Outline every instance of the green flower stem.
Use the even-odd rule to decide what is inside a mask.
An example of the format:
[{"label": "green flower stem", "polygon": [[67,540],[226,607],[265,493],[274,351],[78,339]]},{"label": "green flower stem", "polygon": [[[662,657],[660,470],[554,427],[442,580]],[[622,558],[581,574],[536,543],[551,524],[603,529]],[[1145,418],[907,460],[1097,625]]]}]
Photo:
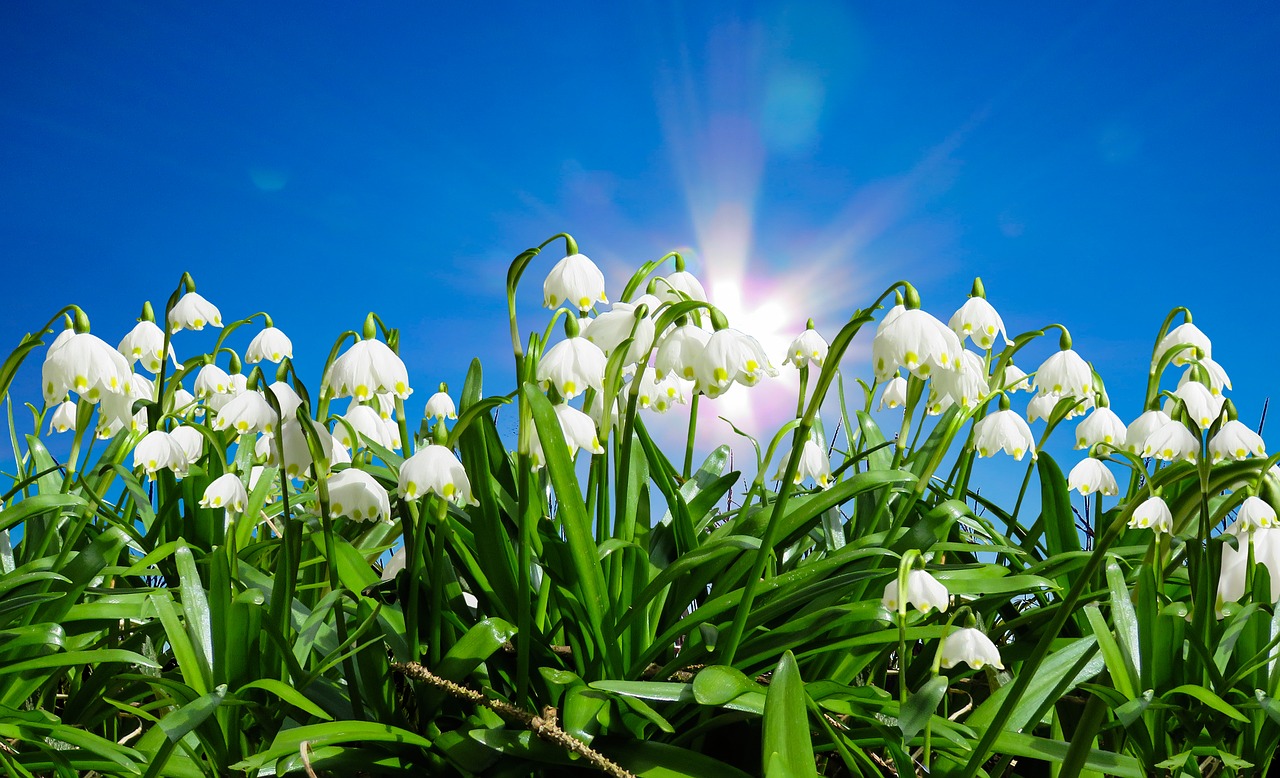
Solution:
[{"label": "green flower stem", "polygon": [[809,376],[809,368],[807,360],[799,369],[799,386],[797,396],[796,410],[795,414],[796,418],[802,418],[804,410],[806,392]]},{"label": "green flower stem", "polygon": [[691,477],[698,416],[700,395],[695,391],[690,399],[689,408],[689,418],[682,472],[682,477],[686,481]]},{"label": "green flower stem", "polygon": [[430,498],[434,508],[435,527],[431,540],[431,601],[428,616],[429,629],[428,634],[429,643],[428,647],[431,666],[438,666],[444,654],[442,642],[442,621],[445,608],[444,596],[445,582],[445,547],[448,541],[449,530],[447,521],[448,503],[442,498],[434,495]]},{"label": "green flower stem", "polygon": [[404,615],[406,627],[406,637],[411,661],[419,661],[421,657],[421,637],[420,622],[421,618],[420,597],[420,577],[426,554],[426,519],[421,508],[422,500],[408,502],[408,514],[404,537],[406,542],[406,565],[408,589],[408,601]]},{"label": "green flower stem", "polygon": [[[305,432],[308,445],[312,450],[313,461],[311,471],[316,488],[320,511],[330,591],[342,591],[342,585],[338,571],[329,493],[326,474],[320,471],[328,469],[323,463],[319,441],[309,424]],[[365,718],[359,680],[353,657],[348,655],[341,661],[351,704],[353,718],[359,720]],[[338,598],[333,607],[336,630],[340,644],[346,644],[349,639],[343,600]]]},{"label": "green flower stem", "polygon": [[526,249],[514,258],[508,269],[506,285],[509,324],[517,376],[524,376],[525,353],[522,347],[520,332],[517,319],[515,297],[521,277],[532,260],[547,246],[561,238],[565,241],[566,255],[579,253],[576,241],[566,233],[559,233],[543,241],[538,247]]}]

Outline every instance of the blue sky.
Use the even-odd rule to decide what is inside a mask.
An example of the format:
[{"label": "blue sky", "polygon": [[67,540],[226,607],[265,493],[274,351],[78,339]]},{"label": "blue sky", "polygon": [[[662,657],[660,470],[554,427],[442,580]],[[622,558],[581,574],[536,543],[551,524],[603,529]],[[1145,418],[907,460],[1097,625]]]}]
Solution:
[{"label": "blue sky", "polygon": [[[295,342],[301,369],[315,376],[333,338],[374,310],[405,332],[405,357],[422,402],[439,379],[457,383],[473,355],[504,376],[509,358],[500,287],[507,262],[524,247],[568,230],[619,286],[629,268],[676,248],[689,250],[693,270],[741,291],[740,311],[757,319],[816,317],[826,332],[898,277],[916,282],[927,308],[945,320],[979,274],[1012,332],[1062,321],[1103,376],[1122,417],[1135,416],[1154,333],[1171,306],[1189,305],[1235,383],[1234,399],[1251,425],[1280,375],[1273,354],[1275,259],[1280,253],[1280,109],[1273,95],[1280,78],[1280,9],[1267,3],[1084,3],[908,4],[816,2],[679,4],[639,2],[546,4],[125,4],[8,3],[0,12],[0,239],[8,292],[0,314],[0,342],[12,344],[68,301],[85,306],[99,335],[114,343],[129,329],[143,298],[162,304],[185,269],[230,320],[266,308]],[[525,329],[543,326],[535,308],[546,259],[524,288]],[[38,365],[32,362],[14,387],[19,398],[37,397]],[[1048,342],[1024,362],[1029,370],[1054,347]]]}]

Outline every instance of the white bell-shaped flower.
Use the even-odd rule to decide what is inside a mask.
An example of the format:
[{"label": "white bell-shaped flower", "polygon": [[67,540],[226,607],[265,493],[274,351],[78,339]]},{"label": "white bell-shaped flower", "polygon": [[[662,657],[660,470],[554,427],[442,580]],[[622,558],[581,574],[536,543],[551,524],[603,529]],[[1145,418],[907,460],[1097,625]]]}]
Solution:
[{"label": "white bell-shaped flower", "polygon": [[273,434],[276,428],[277,418],[275,411],[271,408],[264,396],[259,391],[245,391],[233,397],[219,410],[211,425],[214,430],[232,430],[240,435],[262,433]]},{"label": "white bell-shaped flower", "polygon": [[920,378],[928,378],[934,369],[955,369],[962,350],[958,336],[936,318],[921,309],[895,308],[884,319],[872,343],[872,356],[876,378],[886,379],[894,375],[901,366]]},{"label": "white bell-shaped flower", "polygon": [[992,305],[983,297],[975,296],[969,298],[966,302],[949,320],[948,325],[962,341],[966,336],[977,346],[985,351],[993,347],[997,333],[1007,344],[1008,340],[1003,321]]},{"label": "white bell-shaped flower", "polygon": [[[596,422],[591,416],[566,404],[558,404],[553,407],[560,425],[570,458],[581,448],[593,454],[603,454],[605,450],[598,438]],[[531,439],[530,459],[535,469],[539,469],[545,466],[545,453],[542,442],[535,429]]]},{"label": "white bell-shaped flower", "polygon": [[1095,405],[1094,398],[1090,396],[1086,398],[1071,397],[1050,393],[1048,394],[1035,394],[1028,403],[1027,412],[1028,421],[1048,420],[1059,402],[1065,399],[1070,399],[1073,405],[1064,418],[1065,421],[1084,414]]},{"label": "white bell-shaped flower", "polygon": [[1171,421],[1153,432],[1147,437],[1140,456],[1166,461],[1185,460],[1195,463],[1200,453],[1201,445],[1199,440],[1187,430],[1181,422]]},{"label": "white bell-shaped flower", "polygon": [[[259,482],[267,469],[261,465],[255,465],[250,468],[247,489],[250,493],[257,488]],[[266,495],[265,504],[271,504],[275,502],[278,496],[278,489],[275,488],[273,477],[271,486],[267,487],[268,490]],[[263,440],[272,441],[271,436],[263,436]]]},{"label": "white bell-shaped flower", "polygon": [[[364,436],[378,445],[390,449],[395,447],[388,433],[387,425],[374,408],[368,406],[353,404],[342,417],[348,424],[336,423],[334,430],[334,436],[341,446],[347,449],[355,449],[365,445],[359,437]],[[351,429],[355,432],[354,438]]]},{"label": "white bell-shaped flower", "polygon": [[944,638],[940,651],[942,667],[949,669],[960,663],[965,663],[977,671],[988,665],[999,669],[1004,669],[998,649],[994,643],[980,630],[972,628],[960,628],[952,631]]},{"label": "white bell-shaped flower", "polygon": [[1125,437],[1125,446],[1129,452],[1139,454],[1144,450],[1146,442],[1150,435],[1172,421],[1171,417],[1162,410],[1152,410],[1145,412],[1127,426]]},{"label": "white bell-shaped flower", "polygon": [[1013,456],[1015,460],[1020,461],[1026,453],[1030,452],[1033,459],[1037,458],[1034,440],[1027,422],[1013,410],[1000,410],[986,416],[974,425],[974,445],[980,457],[988,457],[1001,450]]},{"label": "white bell-shaped flower", "polygon": [[170,432],[170,437],[181,446],[186,457],[188,464],[194,464],[202,457],[204,449],[204,436],[194,427],[182,425],[174,427]]},{"label": "white bell-shaped flower", "polygon": [[61,433],[75,429],[76,425],[77,409],[77,403],[69,400],[59,404],[52,415],[49,429],[50,433],[56,432]]},{"label": "white bell-shaped flower", "polygon": [[1076,427],[1076,449],[1088,448],[1099,443],[1103,443],[1123,448],[1126,440],[1126,426],[1119,416],[1108,407],[1098,407],[1089,416]]},{"label": "white bell-shaped flower", "polygon": [[158,470],[168,468],[178,475],[184,474],[189,466],[183,447],[164,430],[156,430],[149,433],[140,440],[134,449],[133,468],[142,468],[147,475],[153,477]]},{"label": "white bell-shaped flower", "polygon": [[[1205,358],[1198,361],[1208,379],[1208,384],[1211,394],[1218,396],[1222,395],[1225,390],[1231,390],[1232,386],[1229,376],[1219,363],[1209,358]],[[1195,381],[1196,370],[1194,365],[1188,367],[1181,376],[1179,382],[1179,387],[1191,381]]]},{"label": "white bell-shaped flower", "polygon": [[829,346],[825,339],[811,326],[794,339],[789,346],[785,360],[797,368],[803,367],[808,363],[821,368],[828,354]]},{"label": "white bell-shaped flower", "polygon": [[719,396],[734,383],[753,387],[762,377],[779,375],[777,369],[773,367],[763,349],[756,339],[736,329],[728,328],[712,333],[694,365],[697,389],[712,398]]},{"label": "white bell-shaped flower", "polygon": [[203,366],[197,374],[195,385],[195,393],[198,398],[205,399],[214,394],[230,393],[232,387],[230,376],[215,364],[210,363]]},{"label": "white bell-shaped flower", "polygon": [[[797,469],[792,482],[798,485],[806,478],[810,478],[821,488],[826,489],[831,487],[834,483],[831,473],[829,458],[827,452],[812,439],[808,438],[804,442],[800,452],[800,456]],[[773,477],[774,481],[781,481],[784,476],[794,449],[790,449],[778,461],[778,467]]]},{"label": "white bell-shaped flower", "polygon": [[[645,358],[652,347],[656,333],[654,320],[648,315],[637,320],[635,310],[643,303],[650,313],[657,309],[658,302],[656,297],[645,295],[647,299],[633,303],[616,303],[611,310],[596,317],[590,326],[589,332],[579,334],[599,347],[608,358],[628,337],[633,338],[624,357],[624,364],[635,365]],[[633,327],[636,334],[632,337]]]},{"label": "white bell-shaped flower", "polygon": [[1001,378],[992,377],[991,386],[992,390],[1002,390],[1011,394],[1018,391],[1033,391],[1030,378],[1020,367],[1010,363],[1006,367]]},{"label": "white bell-shaped flower", "polygon": [[326,383],[335,398],[350,396],[361,402],[372,399],[376,393],[388,392],[401,399],[407,399],[411,393],[405,363],[384,342],[370,338],[356,342],[332,363]]},{"label": "white bell-shaped flower", "polygon": [[1036,372],[1036,384],[1040,395],[1053,394],[1076,397],[1090,397],[1093,393],[1093,373],[1087,362],[1072,349],[1067,349],[1056,352],[1043,362]]},{"label": "white bell-shaped flower", "polygon": [[372,475],[359,469],[349,468],[332,475],[327,479],[331,515],[359,521],[372,521],[390,518],[390,505],[388,493]]},{"label": "white bell-shaped flower", "polygon": [[232,400],[247,390],[247,376],[240,373],[228,375],[227,392],[210,394],[204,401],[207,409],[216,413],[220,411]]},{"label": "white bell-shaped flower", "polygon": [[290,384],[280,381],[276,381],[269,385],[268,389],[275,397],[280,409],[280,416],[286,419],[294,417],[296,409],[303,404],[302,399]]},{"label": "white bell-shaped flower", "polygon": [[662,302],[676,303],[687,299],[702,302],[707,302],[708,298],[704,288],[700,281],[691,273],[687,271],[676,271],[665,277],[656,278],[653,287],[653,294]]},{"label": "white bell-shaped flower", "polygon": [[881,398],[879,409],[905,407],[908,400],[908,383],[906,379],[900,376],[895,376],[886,383]]},{"label": "white bell-shaped flower", "polygon": [[166,408],[166,412],[175,414],[187,419],[203,417],[205,410],[198,402],[196,397],[180,385],[173,392],[169,406]]},{"label": "white bell-shaped flower", "polygon": [[154,401],[154,387],[150,380],[133,373],[128,391],[103,394],[99,409],[98,425],[95,434],[99,439],[109,439],[122,430],[141,431],[147,429],[148,421],[146,409],[134,410],[134,404],[141,400]]},{"label": "white bell-shaped flower", "polygon": [[963,364],[963,370],[939,370],[933,373],[929,413],[936,414],[955,404],[965,409],[972,409],[989,392],[989,388],[985,365],[982,357],[970,350],[963,350],[958,364]]},{"label": "white bell-shaped flower", "polygon": [[398,492],[404,499],[416,499],[427,494],[434,494],[459,504],[479,504],[472,496],[471,487],[464,468],[450,449],[436,444],[430,444],[421,448],[401,465],[398,481]]},{"label": "white bell-shaped flower", "polygon": [[385,420],[393,419],[395,415],[395,410],[396,400],[395,396],[389,393],[378,393],[376,396],[376,407],[381,417]]},{"label": "white bell-shaped flower", "polygon": [[170,311],[168,317],[168,325],[172,335],[184,329],[200,331],[208,324],[215,327],[223,327],[220,310],[197,292],[188,292],[178,301]]},{"label": "white bell-shaped flower", "polygon": [[390,443],[389,449],[396,450],[402,448],[402,441],[398,423],[390,419],[382,419],[381,422],[386,432],[387,438]]},{"label": "white bell-shaped flower", "polygon": [[274,363],[278,363],[284,359],[293,357],[292,342],[285,333],[273,326],[262,329],[251,341],[246,352],[245,361],[252,364],[267,360]]},{"label": "white bell-shaped flower", "polygon": [[662,340],[654,357],[654,365],[656,377],[661,380],[670,373],[690,381],[696,380],[696,365],[710,337],[710,333],[693,324],[686,324],[677,327],[669,332]]},{"label": "white bell-shaped flower", "polygon": [[71,391],[92,403],[98,403],[105,393],[130,392],[133,374],[127,361],[119,352],[104,341],[89,333],[73,333],[65,336],[66,330],[51,346],[42,367],[42,384],[45,402],[50,405],[64,400]]},{"label": "white bell-shaped flower", "polygon": [[241,480],[240,476],[235,473],[227,472],[208,484],[199,503],[201,507],[210,508],[221,508],[238,513],[244,513],[248,500],[248,494]]},{"label": "white bell-shaped flower", "polygon": [[654,411],[658,413],[664,413],[676,404],[684,404],[686,400],[686,390],[683,379],[678,378],[675,374],[671,373],[661,380],[657,379],[654,369],[646,369],[639,380],[639,385],[637,389],[637,407]]},{"label": "white bell-shaped flower", "polygon": [[1108,496],[1118,495],[1118,486],[1114,476],[1104,463],[1094,458],[1086,458],[1071,469],[1068,478],[1068,490],[1076,490],[1082,495],[1097,493]]},{"label": "white bell-shaped flower", "polygon": [[[948,608],[950,594],[944,585],[936,580],[931,574],[922,569],[912,569],[908,573],[905,597],[901,600],[909,606],[913,604],[920,613],[927,614],[935,609],[944,613]],[[889,611],[897,612],[900,603],[898,579],[896,575],[884,588],[882,602]]]},{"label": "white bell-shaped flower", "polygon": [[1239,460],[1252,456],[1266,457],[1265,443],[1260,435],[1238,420],[1231,420],[1226,422],[1209,442],[1209,448],[1212,463],[1216,464],[1224,459]]},{"label": "white bell-shaped flower", "polygon": [[1213,425],[1221,415],[1225,399],[1221,396],[1214,396],[1206,386],[1197,382],[1189,382],[1175,389],[1174,395],[1182,400],[1188,415],[1201,430],[1207,429]]},{"label": "white bell-shaped flower", "polygon": [[1128,528],[1149,529],[1158,534],[1172,532],[1173,526],[1173,520],[1171,512],[1166,502],[1159,496],[1151,496],[1135,508],[1128,523]]},{"label": "white bell-shaped flower", "polygon": [[446,391],[442,390],[432,395],[427,401],[425,411],[425,417],[437,421],[457,418],[457,412],[455,404],[450,395]]},{"label": "white bell-shaped flower", "polygon": [[[131,368],[135,363],[140,362],[146,370],[157,374],[164,360],[165,334],[153,321],[141,320],[121,341],[117,349],[126,359]],[[171,343],[168,348],[168,354],[176,367],[177,360]]]},{"label": "white bell-shaped flower", "polygon": [[540,385],[545,389],[553,385],[565,399],[571,399],[591,388],[599,392],[602,388],[607,362],[605,354],[597,345],[582,337],[568,337],[555,345],[544,354],[537,366],[536,377]]},{"label": "white bell-shaped flower", "polygon": [[1232,548],[1229,542],[1223,542],[1216,608],[1220,618],[1224,603],[1238,601],[1244,596],[1248,570],[1249,544],[1253,545],[1254,563],[1266,566],[1270,580],[1270,594],[1272,602],[1280,601],[1280,527],[1260,528],[1250,531],[1237,531],[1237,548]]},{"label": "white bell-shaped flower", "polygon": [[1212,347],[1209,338],[1193,324],[1185,323],[1169,331],[1157,346],[1153,359],[1153,368],[1164,355],[1178,346],[1189,345],[1193,347],[1179,352],[1172,360],[1173,364],[1181,366],[1189,364],[1198,358],[1210,358],[1212,354]]},{"label": "white bell-shaped flower", "polygon": [[1239,531],[1250,531],[1260,528],[1267,528],[1276,527],[1278,523],[1276,510],[1267,502],[1258,496],[1246,496],[1238,510],[1236,525]]},{"label": "white bell-shaped flower", "polygon": [[554,309],[563,304],[573,305],[582,311],[588,311],[596,302],[607,303],[603,273],[589,258],[581,254],[571,254],[560,260],[551,270],[545,280],[543,286],[545,307]]},{"label": "white bell-shaped flower", "polygon": [[[288,478],[298,478],[306,475],[314,460],[307,442],[306,434],[301,422],[296,417],[285,420],[277,434],[283,447],[283,465],[279,460],[275,436],[263,436],[259,441],[269,441],[264,447],[268,465],[282,466]],[[329,464],[334,464],[334,453],[333,436],[325,426],[309,418],[307,422],[315,431],[323,459]]]}]

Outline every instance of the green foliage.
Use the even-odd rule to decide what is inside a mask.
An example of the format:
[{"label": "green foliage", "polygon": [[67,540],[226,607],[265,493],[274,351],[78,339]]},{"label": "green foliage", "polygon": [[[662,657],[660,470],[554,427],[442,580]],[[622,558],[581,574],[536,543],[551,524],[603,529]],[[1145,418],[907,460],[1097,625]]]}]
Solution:
[{"label": "green foliage", "polygon": [[[452,430],[405,419],[403,397],[394,401],[398,444],[323,415],[340,393],[329,384],[310,388],[282,366],[303,401],[294,421],[268,390],[278,434],[258,449],[252,437],[219,428],[208,400],[203,421],[173,405],[182,380],[205,361],[195,357],[138,398],[145,421],[127,422],[97,447],[89,421],[107,413],[80,398],[74,440],[66,455],[42,433],[51,409],[33,407],[34,434],[20,434],[10,415],[16,471],[0,512],[0,764],[8,775],[188,776],[397,774],[484,776],[583,773],[591,769],[638,776],[1018,775],[1040,764],[1065,774],[1267,774],[1280,741],[1280,618],[1272,601],[1268,566],[1250,563],[1240,603],[1222,602],[1223,559],[1258,536],[1220,531],[1246,494],[1277,494],[1269,459],[1211,462],[1203,435],[1197,461],[1154,466],[1121,450],[1099,444],[1093,452],[1132,468],[1125,494],[1105,511],[1096,497],[1083,537],[1064,474],[1050,454],[1029,464],[1012,507],[995,504],[970,487],[978,426],[999,388],[928,418],[922,378],[907,387],[907,407],[896,440],[882,433],[870,390],[850,414],[841,357],[897,284],[868,309],[856,311],[804,388],[793,420],[770,443],[752,441],[760,458],[750,483],[732,469],[727,445],[695,463],[690,443],[673,460],[647,425],[639,380],[623,381],[621,353],[640,335],[637,325],[581,406],[606,405],[615,422],[589,444],[570,435],[558,409],[562,393],[537,380],[551,343],[535,333],[525,345],[515,318],[515,286],[544,246],[521,253],[508,277],[518,385],[509,395],[486,395],[480,362],[471,365]],[[148,431],[188,427],[200,433],[200,454],[177,469],[147,473],[130,458]],[[470,483],[410,498],[397,486],[428,444],[454,451]],[[390,496],[386,521],[354,522],[339,510],[330,477],[359,469]],[[248,487],[243,511],[204,504],[209,485],[225,472]],[[1172,515],[1171,533],[1129,527],[1147,497],[1160,493]],[[326,454],[325,425],[344,424],[360,440],[347,463]],[[689,299],[653,311],[660,331],[715,308]],[[944,588],[948,609],[924,606],[912,575],[925,570]],[[48,328],[21,342],[0,372],[6,387]],[[971,628],[992,641],[997,661],[950,645]],[[1018,350],[1043,332],[988,354],[983,365],[1000,375]],[[807,440],[839,464],[826,473],[803,458]],[[282,427],[297,423],[304,453],[291,453]],[[647,265],[630,281],[624,300],[667,258]],[[1064,399],[1051,414],[1045,436],[1073,409]],[[822,425],[838,405],[844,437]],[[1171,356],[1156,356],[1151,377],[1156,387]],[[401,336],[371,316],[393,350]],[[515,417],[514,441],[496,419]]]}]

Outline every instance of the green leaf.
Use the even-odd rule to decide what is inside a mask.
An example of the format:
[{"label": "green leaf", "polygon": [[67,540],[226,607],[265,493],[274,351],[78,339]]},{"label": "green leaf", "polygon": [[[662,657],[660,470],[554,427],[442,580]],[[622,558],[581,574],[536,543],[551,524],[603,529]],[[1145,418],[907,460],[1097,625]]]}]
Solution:
[{"label": "green leaf", "polygon": [[816,776],[816,766],[806,707],[804,686],[793,654],[788,650],[782,656],[773,674],[766,694],[763,724],[763,747],[762,760],[767,768],[767,775],[782,778],[800,778],[804,776]]},{"label": "green leaf", "polygon": [[427,748],[431,745],[430,741],[410,731],[389,725],[363,721],[347,720],[302,726],[283,730],[277,734],[269,748],[237,763],[230,765],[230,770],[256,771],[287,755],[297,753],[302,742],[306,741],[312,748],[340,743],[362,743],[366,742],[395,743]]},{"label": "green leaf", "polygon": [[234,696],[241,699],[245,698],[245,692],[254,689],[259,689],[270,693],[287,703],[318,718],[326,720],[332,720],[332,716],[292,686],[272,678],[262,678],[247,683],[238,690]]},{"label": "green leaf", "polygon": [[[992,748],[995,752],[1017,757],[1022,757],[1054,763],[1063,761],[1070,746],[1065,742],[1027,735],[1005,730],[997,737]],[[1147,775],[1138,760],[1132,757],[1090,748],[1085,760],[1085,769],[1123,778],[1143,778]]]},{"label": "green leaf", "polygon": [[948,677],[936,674],[917,691],[911,694],[906,703],[901,707],[897,725],[902,732],[904,741],[910,741],[925,725],[933,715],[948,689]]},{"label": "green leaf", "polygon": [[628,681],[614,681],[606,680],[591,683],[590,687],[625,696],[664,702],[691,702],[696,700],[691,683]]},{"label": "green leaf", "polygon": [[173,711],[160,720],[158,725],[172,743],[177,743],[188,733],[196,729],[216,711],[226,695],[227,688],[225,684],[217,687],[214,691],[202,696],[178,709]]},{"label": "green leaf", "polygon": [[1218,712],[1234,720],[1247,723],[1249,719],[1215,693],[1198,685],[1185,684],[1167,691],[1161,695],[1161,699],[1167,701],[1174,695],[1183,694],[1193,697]]},{"label": "green leaf", "polygon": [[91,650],[72,651],[54,654],[24,661],[0,665],[0,675],[25,672],[31,670],[47,670],[56,668],[78,666],[94,666],[112,663],[132,664],[156,669],[160,666],[144,656],[128,650],[103,648]]}]

